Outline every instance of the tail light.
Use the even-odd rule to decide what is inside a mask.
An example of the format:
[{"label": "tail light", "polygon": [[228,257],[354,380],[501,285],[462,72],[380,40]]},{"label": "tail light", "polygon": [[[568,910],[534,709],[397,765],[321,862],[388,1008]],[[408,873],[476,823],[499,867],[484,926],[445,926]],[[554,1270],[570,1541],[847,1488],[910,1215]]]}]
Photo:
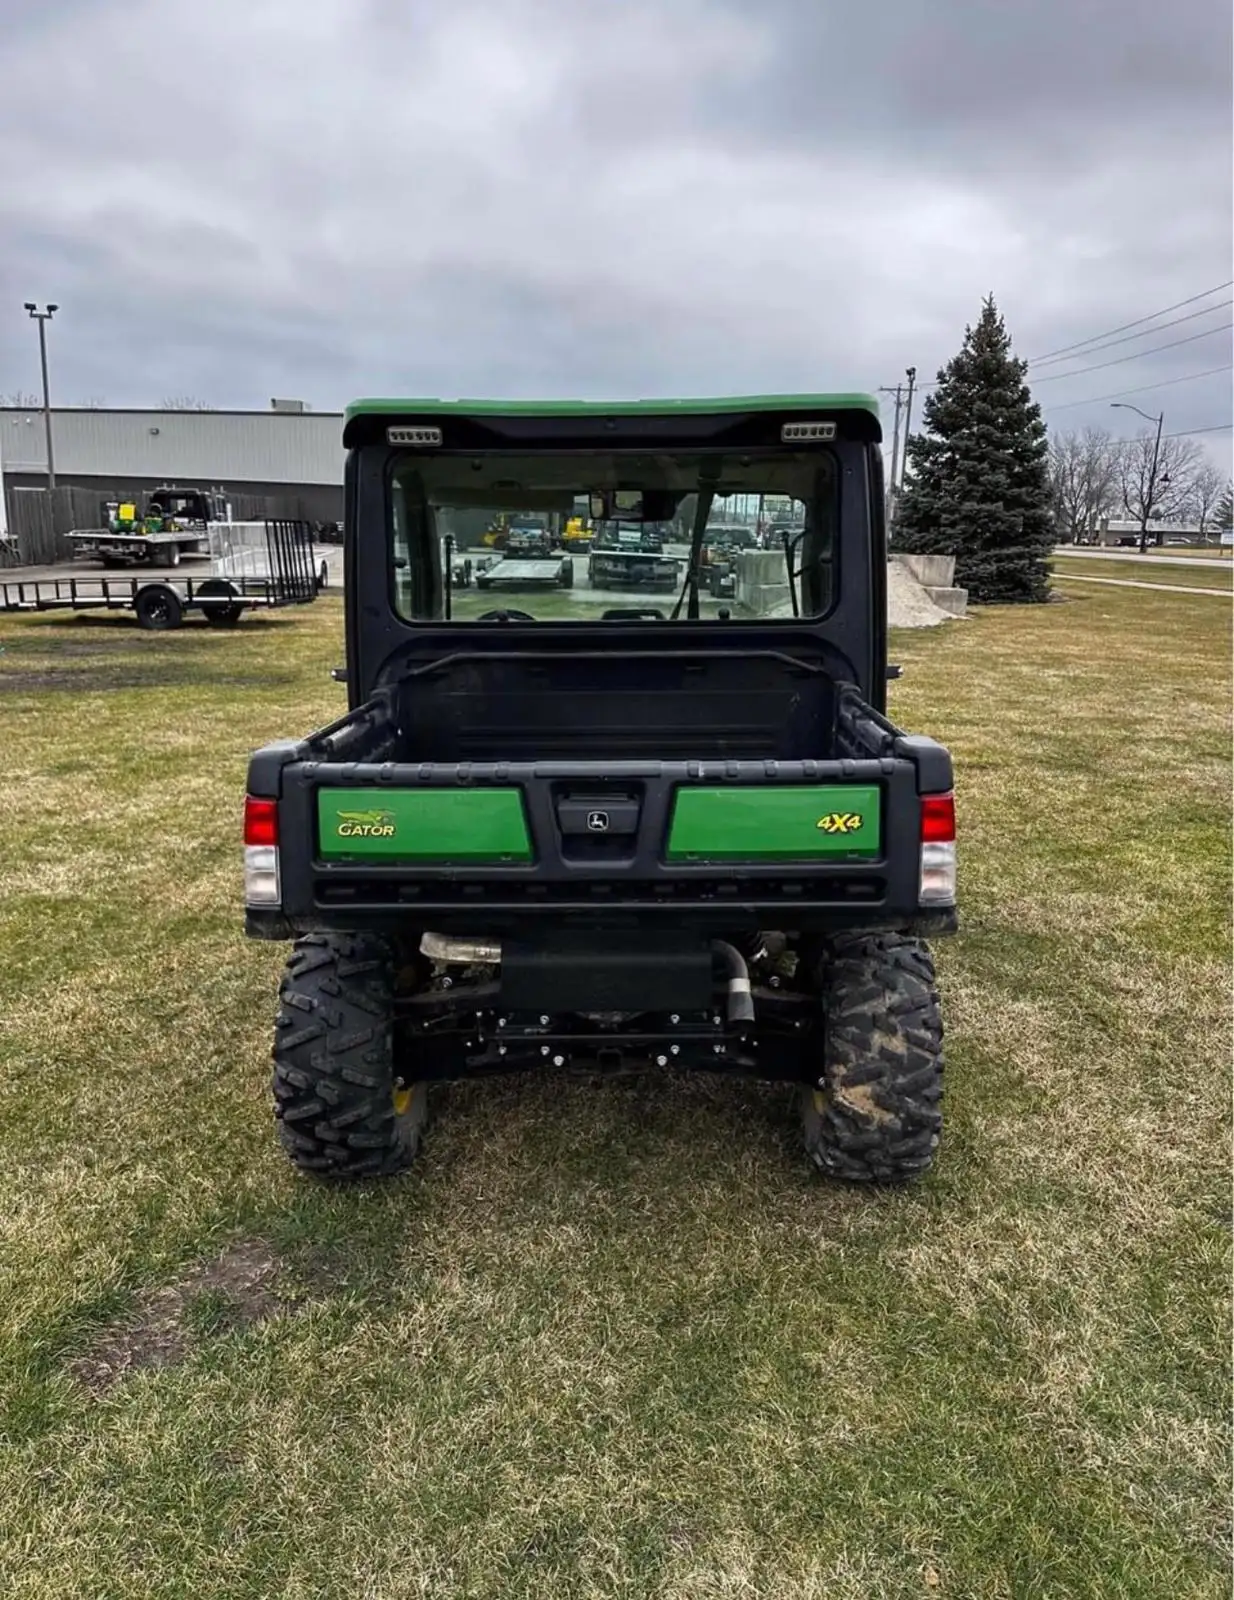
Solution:
[{"label": "tail light", "polygon": [[244,864],[245,904],[252,906],[278,906],[281,902],[277,801],[246,795],[244,807]]},{"label": "tail light", "polygon": [[955,905],[956,896],[957,858],[954,794],[923,796],[921,803],[920,846],[920,876],[919,899],[922,904],[940,906]]}]

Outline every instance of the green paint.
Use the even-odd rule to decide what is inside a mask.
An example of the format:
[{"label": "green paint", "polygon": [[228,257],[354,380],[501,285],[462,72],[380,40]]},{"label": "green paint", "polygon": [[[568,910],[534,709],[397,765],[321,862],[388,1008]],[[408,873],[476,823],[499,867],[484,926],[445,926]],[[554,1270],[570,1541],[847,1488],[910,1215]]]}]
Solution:
[{"label": "green paint", "polygon": [[739,413],[752,411],[817,410],[823,411],[862,410],[879,417],[879,402],[873,395],[857,394],[795,394],[682,399],[648,399],[617,401],[562,400],[502,401],[474,399],[445,400],[434,398],[362,398],[346,406],[345,422],[364,415],[568,417],[599,414],[656,416],[677,411],[700,414]]},{"label": "green paint", "polygon": [[805,861],[876,856],[880,848],[880,791],[876,785],[797,785],[733,786],[678,788],[670,825],[667,859],[671,862],[708,861]]},{"label": "green paint", "polygon": [[415,861],[445,864],[529,862],[532,857],[521,792],[517,788],[460,789],[319,789],[318,793],[319,855],[326,860]]}]

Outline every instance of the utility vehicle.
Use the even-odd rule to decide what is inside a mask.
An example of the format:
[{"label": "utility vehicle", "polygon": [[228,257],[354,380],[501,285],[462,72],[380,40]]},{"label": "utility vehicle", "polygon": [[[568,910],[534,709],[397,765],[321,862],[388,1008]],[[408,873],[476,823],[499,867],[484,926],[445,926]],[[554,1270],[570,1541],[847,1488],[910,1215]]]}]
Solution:
[{"label": "utility vehicle", "polygon": [[107,502],[102,506],[107,526],[73,530],[66,536],[78,559],[98,558],[106,568],[144,564],[178,567],[184,553],[200,553],[207,542],[209,528],[230,521],[227,503],[218,492],[162,484],[146,497],[144,509],[139,510],[137,499]]},{"label": "utility vehicle", "polygon": [[[345,584],[347,713],[315,734],[262,748],[250,757],[244,823],[246,933],[291,942],[275,1027],[273,1092],[284,1148],[297,1167],[332,1180],[396,1173],[418,1152],[432,1082],[507,1071],[704,1069],[796,1084],[806,1148],[821,1169],[841,1178],[894,1184],[925,1172],[941,1134],[942,1024],[928,939],[956,928],[953,762],[940,743],[901,731],[886,716],[886,560],[877,401],[844,395],[599,404],[360,400],[345,414]],[[453,586],[438,531],[460,510],[568,512],[581,495],[598,521],[684,522],[691,534],[679,594],[656,607],[611,606],[581,590],[530,596],[522,608]],[[802,533],[785,553],[792,616],[744,620],[702,591],[704,532],[718,519],[736,517],[760,495],[792,497]]]},{"label": "utility vehicle", "polygon": [[614,524],[602,524],[597,528],[588,563],[588,582],[593,589],[624,590],[644,589],[675,593],[681,581],[682,562],[664,553],[664,541],[660,530],[640,523],[619,522]]}]

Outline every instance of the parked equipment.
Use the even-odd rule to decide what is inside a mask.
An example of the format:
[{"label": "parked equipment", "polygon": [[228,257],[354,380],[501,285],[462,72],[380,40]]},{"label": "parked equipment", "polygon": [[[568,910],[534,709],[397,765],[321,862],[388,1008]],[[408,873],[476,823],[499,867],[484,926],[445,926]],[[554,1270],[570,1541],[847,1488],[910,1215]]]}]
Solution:
[{"label": "parked equipment", "polygon": [[638,523],[608,522],[598,525],[588,564],[588,582],[593,589],[624,590],[644,589],[654,591],[675,592],[681,580],[682,561],[664,554],[664,542],[661,532]]},{"label": "parked equipment", "polygon": [[214,492],[165,484],[149,492],[141,509],[137,499],[104,503],[105,527],[73,530],[66,536],[78,559],[99,559],[106,568],[142,564],[177,567],[184,553],[199,553],[204,549],[211,525],[230,521],[229,508],[221,495]]},{"label": "parked equipment", "polygon": [[[275,1107],[287,1156],[304,1172],[339,1181],[398,1172],[418,1153],[431,1082],[513,1071],[698,1069],[792,1082],[799,1088],[803,1141],[815,1164],[833,1177],[891,1184],[917,1177],[931,1165],[941,1132],[942,1025],[928,938],[957,928],[952,757],[931,738],[903,733],[887,716],[886,545],[877,400],[847,396],[618,404],[360,402],[347,410],[347,713],[315,733],[266,745],[249,759],[244,824],[245,932],[254,939],[295,941],[283,977],[273,1043]],[[586,493],[599,521],[673,522],[692,500],[683,586],[673,607],[591,608],[581,590],[542,607],[453,614],[439,545],[442,521],[505,487],[562,511]],[[714,504],[767,493],[789,493],[808,510],[789,576],[794,612],[783,620],[703,613],[701,551]]]},{"label": "parked equipment", "polygon": [[479,564],[473,572],[477,588],[570,588],[573,584],[574,571],[572,560],[554,549],[552,537],[547,524],[510,519],[501,558],[491,564]]},{"label": "parked equipment", "polygon": [[152,632],[178,628],[187,614],[198,613],[212,626],[233,626],[248,609],[270,609],[311,602],[326,582],[326,563],[314,570],[310,525],[306,523],[272,520],[263,524],[261,560],[255,538],[250,537],[243,563],[234,557],[215,562],[213,573],[200,579],[68,578],[15,581],[0,585],[0,610],[9,612],[46,611],[54,609],[132,611],[140,627]]}]

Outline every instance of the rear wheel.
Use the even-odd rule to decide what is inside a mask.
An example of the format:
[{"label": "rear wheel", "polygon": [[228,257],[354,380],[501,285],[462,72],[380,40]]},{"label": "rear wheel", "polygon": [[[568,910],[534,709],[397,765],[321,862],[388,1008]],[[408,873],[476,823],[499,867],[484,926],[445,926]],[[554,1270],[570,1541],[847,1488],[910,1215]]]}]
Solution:
[{"label": "rear wheel", "polygon": [[426,1085],[405,1083],[395,1071],[393,1016],[396,968],[393,949],[387,941],[370,935],[311,935],[297,941],[282,980],[273,1052],[273,1091],[282,1145],[296,1167],[319,1178],[337,1181],[396,1174],[410,1165],[419,1147],[427,1109]]},{"label": "rear wheel", "polygon": [[921,1175],[931,1166],[942,1129],[943,1030],[932,955],[924,942],[895,935],[842,937],[832,941],[819,966],[819,983],[824,1010],[824,1056],[819,1081],[803,1089],[802,1119],[806,1149],[823,1172],[838,1178],[882,1184],[904,1183]]},{"label": "rear wheel", "polygon": [[196,592],[197,602],[207,624],[214,627],[230,627],[238,623],[243,614],[243,607],[240,603],[240,590],[232,583],[225,579],[211,578],[200,584]]}]

